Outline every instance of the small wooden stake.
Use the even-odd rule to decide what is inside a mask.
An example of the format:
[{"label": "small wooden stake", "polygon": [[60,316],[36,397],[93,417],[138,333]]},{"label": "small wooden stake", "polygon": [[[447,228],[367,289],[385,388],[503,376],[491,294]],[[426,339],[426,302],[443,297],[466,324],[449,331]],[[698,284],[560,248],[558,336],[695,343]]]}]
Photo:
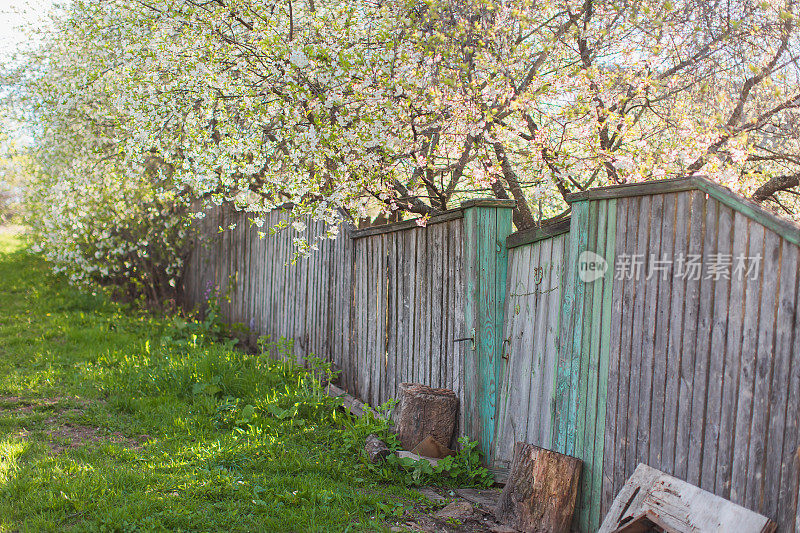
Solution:
[{"label": "small wooden stake", "polygon": [[510,474],[497,506],[497,520],[521,531],[532,533],[569,533],[574,510],[582,463],[579,459],[547,450],[527,443],[517,442],[514,448],[514,455]]}]

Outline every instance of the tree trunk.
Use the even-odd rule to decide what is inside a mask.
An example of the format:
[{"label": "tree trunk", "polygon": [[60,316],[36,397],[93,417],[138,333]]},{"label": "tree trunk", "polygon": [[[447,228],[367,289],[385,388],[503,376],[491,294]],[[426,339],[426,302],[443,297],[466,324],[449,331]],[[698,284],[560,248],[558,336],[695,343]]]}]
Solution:
[{"label": "tree trunk", "polygon": [[395,430],[404,449],[412,450],[422,441],[429,436],[433,437],[438,443],[445,447],[449,445],[453,435],[458,411],[458,399],[453,391],[446,389],[434,389],[425,385],[409,383],[401,383],[399,387],[399,401],[395,414]]},{"label": "tree trunk", "polygon": [[516,442],[514,449],[514,455],[510,474],[497,506],[497,519],[501,522],[524,532],[533,533],[569,533],[574,510],[582,463],[579,459],[554,452],[524,442]]}]

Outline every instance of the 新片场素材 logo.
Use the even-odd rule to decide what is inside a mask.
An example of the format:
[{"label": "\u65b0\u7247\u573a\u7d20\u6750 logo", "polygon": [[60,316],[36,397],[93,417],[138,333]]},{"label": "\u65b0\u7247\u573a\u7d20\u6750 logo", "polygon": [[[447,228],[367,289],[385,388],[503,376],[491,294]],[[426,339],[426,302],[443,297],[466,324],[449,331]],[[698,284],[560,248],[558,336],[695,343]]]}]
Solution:
[{"label": "\u65b0\u7247\u573a\u7d20\u6750 logo", "polygon": [[604,276],[608,268],[608,263],[603,257],[594,252],[586,250],[580,254],[578,264],[578,273],[580,280],[586,283],[591,283]]}]

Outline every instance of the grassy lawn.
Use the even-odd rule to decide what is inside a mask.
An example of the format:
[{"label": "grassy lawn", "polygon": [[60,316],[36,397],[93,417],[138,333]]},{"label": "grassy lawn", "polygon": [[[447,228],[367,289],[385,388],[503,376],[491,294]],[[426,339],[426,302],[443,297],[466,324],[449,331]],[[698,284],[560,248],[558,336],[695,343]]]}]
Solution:
[{"label": "grassy lawn", "polygon": [[403,505],[425,505],[419,494],[407,488],[407,475],[398,464],[373,468],[360,456],[365,434],[386,429],[379,422],[354,420],[336,408],[338,400],[327,398],[306,372],[287,364],[237,351],[229,342],[212,340],[207,327],[179,319],[162,319],[124,308],[102,297],[72,287],[51,272],[39,258],[26,252],[18,238],[0,231],[0,531],[150,531],[154,530],[297,531],[382,531],[393,517],[403,515]]}]

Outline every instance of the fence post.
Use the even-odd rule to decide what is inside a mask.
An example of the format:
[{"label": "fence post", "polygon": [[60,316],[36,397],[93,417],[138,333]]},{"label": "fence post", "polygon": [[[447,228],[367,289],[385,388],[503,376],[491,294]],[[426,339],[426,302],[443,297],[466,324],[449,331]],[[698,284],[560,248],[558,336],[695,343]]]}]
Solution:
[{"label": "fence post", "polygon": [[466,337],[471,337],[472,341],[465,351],[463,378],[465,404],[462,408],[464,412],[465,434],[478,441],[489,465],[492,459],[502,364],[503,340],[503,320],[506,286],[508,255],[506,239],[512,231],[512,211],[516,204],[514,200],[478,199],[462,203],[464,218],[465,317]]}]

